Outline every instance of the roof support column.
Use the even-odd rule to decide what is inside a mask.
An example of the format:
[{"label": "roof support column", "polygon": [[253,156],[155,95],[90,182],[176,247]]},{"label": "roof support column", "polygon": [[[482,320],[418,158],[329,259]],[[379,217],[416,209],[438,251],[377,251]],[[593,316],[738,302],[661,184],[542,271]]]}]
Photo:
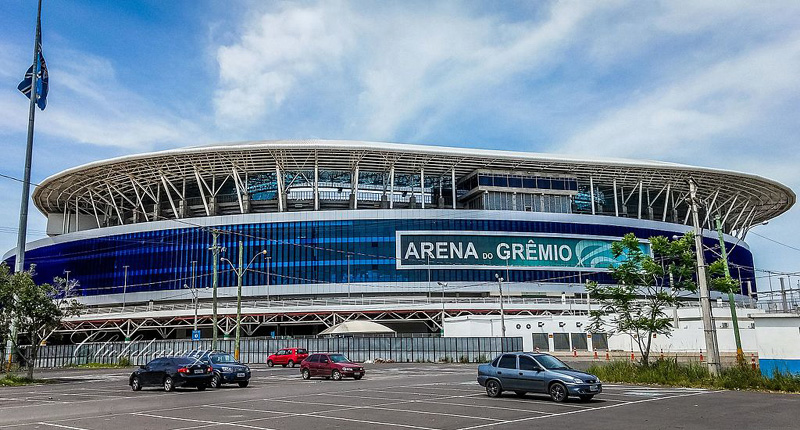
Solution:
[{"label": "roof support column", "polygon": [[642,213],[643,185],[643,181],[640,181],[639,184],[638,208],[638,219],[642,219]]},{"label": "roof support column", "polygon": [[421,208],[425,210],[425,183],[424,168],[420,168],[420,186]]},{"label": "roof support column", "polygon": [[589,179],[590,181],[590,193],[591,211],[592,215],[596,215],[595,200],[595,196],[593,178],[591,175]]},{"label": "roof support column", "polygon": [[318,161],[315,155],[314,176],[313,190],[314,198],[314,210],[318,211],[320,209],[319,192],[319,172]]},{"label": "roof support column", "polygon": [[617,185],[616,178],[614,178],[613,181],[613,189],[614,203],[615,217],[619,217],[618,197],[617,194]]},{"label": "roof support column", "polygon": [[75,209],[76,207],[75,214],[75,230],[76,232],[79,231],[79,211],[78,207],[79,201],[78,203],[78,198],[76,195],[75,200]]},{"label": "roof support column", "polygon": [[662,218],[662,222],[666,222],[667,215],[668,211],[669,202],[670,200],[671,184],[668,183],[665,195],[664,207],[663,212]]},{"label": "roof support column", "polygon": [[457,208],[456,194],[456,179],[455,168],[451,169],[451,186],[452,208],[455,209]]},{"label": "roof support column", "polygon": [[284,212],[283,191],[283,179],[281,170],[279,165],[276,164],[276,177],[278,200],[278,204],[279,212]]},{"label": "roof support column", "polygon": [[64,211],[62,221],[62,234],[64,234],[68,232],[67,228],[68,222],[68,208],[66,202],[64,206]]},{"label": "roof support column", "polygon": [[352,209],[357,209],[358,201],[358,194],[359,172],[359,168],[356,164],[351,180],[351,189]]},{"label": "roof support column", "polygon": [[395,168],[393,164],[390,169],[390,185],[389,204],[389,208],[392,209],[393,208],[393,204],[395,191]]},{"label": "roof support column", "polygon": [[[97,223],[98,228],[102,227],[99,216],[97,211],[97,207],[91,190],[89,190],[89,194],[90,200],[95,218]],[[146,214],[145,212],[145,216],[146,218]]]}]

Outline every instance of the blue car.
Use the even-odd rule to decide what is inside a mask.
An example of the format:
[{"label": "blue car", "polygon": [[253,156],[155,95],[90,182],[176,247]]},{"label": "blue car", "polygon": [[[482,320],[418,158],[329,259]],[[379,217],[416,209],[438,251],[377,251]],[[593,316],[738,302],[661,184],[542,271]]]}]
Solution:
[{"label": "blue car", "polygon": [[251,376],[251,369],[235,360],[234,356],[224,351],[194,351],[188,355],[204,362],[211,366],[213,370],[213,375],[210,381],[210,387],[214,388],[218,388],[225,384],[237,384],[242,388],[248,387]]},{"label": "blue car", "polygon": [[576,396],[582,401],[589,401],[597,394],[602,393],[602,383],[596,376],[573,369],[557,358],[549,354],[520,352],[502,354],[490,363],[479,365],[477,382],[485,388],[488,397],[499,397],[503,391],[512,391],[519,396],[523,396],[528,393],[548,393],[554,402],[565,402],[569,396]]}]

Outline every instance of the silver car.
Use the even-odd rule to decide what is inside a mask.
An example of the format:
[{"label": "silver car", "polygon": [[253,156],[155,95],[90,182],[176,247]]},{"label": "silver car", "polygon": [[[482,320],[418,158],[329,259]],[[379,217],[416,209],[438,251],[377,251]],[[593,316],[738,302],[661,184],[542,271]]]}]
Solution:
[{"label": "silver car", "polygon": [[596,376],[573,369],[557,358],[549,354],[520,352],[522,353],[506,353],[499,356],[490,363],[479,365],[477,382],[485,388],[488,396],[497,398],[504,391],[512,391],[519,396],[523,396],[528,393],[548,393],[554,402],[565,402],[569,396],[576,396],[582,401],[589,401],[597,394],[602,393],[602,383]]}]

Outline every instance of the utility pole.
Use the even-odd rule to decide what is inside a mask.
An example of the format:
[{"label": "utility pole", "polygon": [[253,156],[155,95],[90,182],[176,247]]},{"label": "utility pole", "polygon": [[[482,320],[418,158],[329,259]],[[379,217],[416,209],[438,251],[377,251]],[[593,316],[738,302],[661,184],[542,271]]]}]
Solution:
[{"label": "utility pole", "polygon": [[[737,363],[741,366],[744,362],[744,358],[739,329],[738,318],[736,311],[734,296],[733,291],[728,291],[728,297],[737,351]],[[721,219],[718,213],[715,219],[721,250],[721,255],[723,263],[726,280],[730,283],[731,279],[728,262],[726,246],[723,235]]]},{"label": "utility pole", "polygon": [[271,299],[270,298],[270,274],[271,256],[266,256],[267,262],[267,273],[266,271],[267,279],[266,284],[267,290],[267,294],[268,306],[269,304]]},{"label": "utility pole", "polygon": [[501,325],[502,337],[505,338],[506,336],[506,328],[504,318],[503,295],[502,284],[504,279],[497,274],[495,274],[496,280],[497,278],[498,283],[500,298],[500,307]]},{"label": "utility pole", "polygon": [[128,270],[129,266],[125,265],[124,267],[123,265],[124,271],[124,277],[123,296],[123,300],[122,309],[123,313],[125,311],[126,301],[127,279],[128,279]]},{"label": "utility pole", "polygon": [[720,369],[719,353],[715,326],[712,320],[712,310],[710,302],[710,295],[707,280],[708,282],[702,239],[702,232],[700,226],[696,193],[696,185],[693,179],[689,180],[692,216],[694,228],[696,255],[698,269],[697,276],[700,293],[700,300],[705,339],[705,343],[708,354],[708,358],[707,363],[709,371],[713,376],[718,376]]},{"label": "utility pole", "polygon": [[350,298],[351,292],[351,287],[350,266],[350,254],[348,251],[347,258],[347,297]]},{"label": "utility pole", "polygon": [[209,249],[213,254],[213,258],[212,289],[212,350],[217,350],[218,332],[218,327],[217,320],[218,316],[217,311],[218,265],[218,263],[220,248],[218,242],[219,231],[215,229],[211,231],[212,235],[212,245]]}]

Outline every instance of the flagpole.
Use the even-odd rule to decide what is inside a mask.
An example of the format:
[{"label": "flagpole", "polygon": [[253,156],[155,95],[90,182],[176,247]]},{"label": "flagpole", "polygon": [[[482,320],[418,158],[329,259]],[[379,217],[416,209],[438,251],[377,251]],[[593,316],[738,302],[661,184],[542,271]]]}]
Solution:
[{"label": "flagpole", "polygon": [[[41,37],[41,8],[42,0],[38,0],[37,19],[33,59],[33,66],[31,80],[31,89],[26,151],[19,219],[17,249],[15,264],[15,272],[20,273],[24,271],[24,259],[26,239],[29,198],[33,143],[35,110],[37,103],[37,91],[39,64]],[[9,338],[6,342],[7,367],[10,369],[14,341],[16,337],[16,325],[12,317]]]}]

